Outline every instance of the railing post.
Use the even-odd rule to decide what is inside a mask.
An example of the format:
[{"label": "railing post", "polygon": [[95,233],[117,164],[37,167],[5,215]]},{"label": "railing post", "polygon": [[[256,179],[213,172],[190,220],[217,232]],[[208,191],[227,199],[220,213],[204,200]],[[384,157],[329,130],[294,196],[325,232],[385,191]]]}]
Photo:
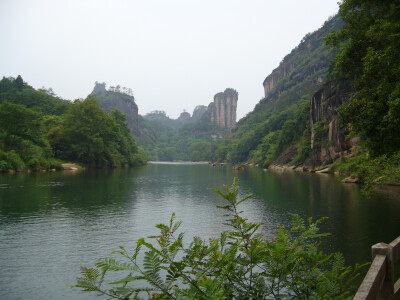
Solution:
[{"label": "railing post", "polygon": [[392,300],[394,299],[394,267],[393,250],[392,246],[385,243],[379,243],[372,246],[372,262],[376,255],[386,255],[386,273],[384,281],[380,290],[379,299]]}]

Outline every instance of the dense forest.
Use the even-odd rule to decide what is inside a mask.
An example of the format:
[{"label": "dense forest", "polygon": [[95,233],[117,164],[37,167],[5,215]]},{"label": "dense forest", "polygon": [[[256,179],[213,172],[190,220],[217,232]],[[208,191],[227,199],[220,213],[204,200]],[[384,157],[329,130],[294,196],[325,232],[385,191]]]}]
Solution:
[{"label": "dense forest", "polygon": [[116,110],[108,113],[100,108],[97,98],[89,95],[85,100],[79,99],[72,102],[64,100],[54,95],[51,89],[34,90],[19,76],[15,78],[3,78],[0,82],[0,171],[48,170],[61,168],[61,164],[66,161],[79,163],[85,166],[96,167],[115,167],[127,165],[139,165],[147,162],[144,154],[140,152],[127,126],[125,115]]},{"label": "dense forest", "polygon": [[140,130],[143,138],[138,138],[138,143],[143,145],[151,160],[171,161],[175,160],[190,161],[212,161],[215,148],[215,141],[218,137],[222,137],[225,131],[209,121],[204,115],[205,112],[204,107],[200,106],[195,108],[193,115],[191,119],[170,119],[164,111],[154,111],[145,115],[139,119]]}]

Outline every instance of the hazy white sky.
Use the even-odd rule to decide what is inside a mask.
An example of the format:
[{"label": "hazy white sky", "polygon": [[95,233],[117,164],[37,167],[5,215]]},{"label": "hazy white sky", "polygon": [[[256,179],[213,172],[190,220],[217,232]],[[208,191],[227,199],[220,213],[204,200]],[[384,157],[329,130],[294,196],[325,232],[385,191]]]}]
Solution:
[{"label": "hazy white sky", "polygon": [[319,28],[329,16],[338,12],[337,0],[192,0],[0,0],[0,77],[21,75],[33,88],[51,87],[58,96],[67,99],[85,98],[92,90],[95,81],[106,82],[107,86],[119,85],[132,88],[141,115],[154,110],[163,110],[172,118],[177,118],[184,109],[191,113],[196,105],[207,105],[213,101],[213,96],[228,87],[234,88],[239,92],[238,119],[246,115],[263,96],[262,82],[288,53],[297,45],[306,34]]}]

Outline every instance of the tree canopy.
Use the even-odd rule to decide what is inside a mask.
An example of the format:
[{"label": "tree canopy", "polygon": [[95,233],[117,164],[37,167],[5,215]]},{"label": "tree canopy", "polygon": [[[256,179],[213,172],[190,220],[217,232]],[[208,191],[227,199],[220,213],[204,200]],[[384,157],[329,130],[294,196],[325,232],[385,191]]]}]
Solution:
[{"label": "tree canopy", "polygon": [[340,5],[339,15],[344,21],[343,27],[339,32],[329,34],[325,39],[327,44],[340,48],[335,60],[333,74],[337,77],[344,77],[352,81],[355,93],[351,101],[344,104],[340,110],[341,118],[355,133],[360,135],[366,142],[373,155],[391,152],[399,149],[400,145],[400,51],[400,5],[399,1],[379,0],[344,0]]}]

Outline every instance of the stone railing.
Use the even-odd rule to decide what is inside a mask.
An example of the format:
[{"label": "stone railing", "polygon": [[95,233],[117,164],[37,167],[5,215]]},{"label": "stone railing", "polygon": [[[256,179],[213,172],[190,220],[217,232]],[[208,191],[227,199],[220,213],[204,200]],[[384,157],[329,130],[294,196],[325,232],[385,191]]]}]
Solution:
[{"label": "stone railing", "polygon": [[400,237],[397,238],[389,244],[379,243],[372,246],[372,263],[367,274],[353,299],[355,300],[370,299],[400,300],[400,279],[395,282],[394,267],[395,263],[400,260]]}]

